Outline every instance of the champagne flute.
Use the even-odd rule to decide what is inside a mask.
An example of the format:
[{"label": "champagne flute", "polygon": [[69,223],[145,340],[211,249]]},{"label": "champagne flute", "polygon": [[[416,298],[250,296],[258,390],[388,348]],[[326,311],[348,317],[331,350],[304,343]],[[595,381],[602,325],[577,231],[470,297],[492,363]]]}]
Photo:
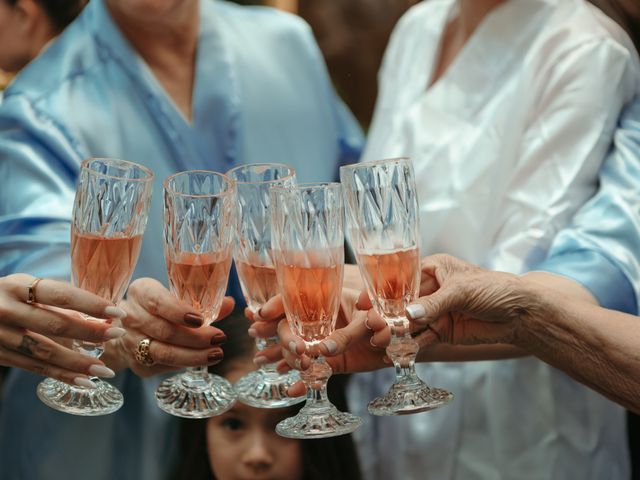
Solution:
[{"label": "champagne flute", "polygon": [[[235,202],[235,183],[225,175],[209,171],[186,171],[169,176],[164,183],[164,252],[168,273],[170,289],[175,296],[194,307],[205,319],[204,325],[208,325],[217,319],[223,300],[232,259],[231,251]],[[187,418],[205,418],[220,414],[231,408],[235,402],[236,395],[230,383],[220,376],[209,374],[206,366],[187,368],[186,372],[175,375],[161,382],[156,392],[157,403],[162,410],[175,416]]]},{"label": "champagne flute", "polygon": [[333,370],[318,353],[317,345],[334,331],[340,304],[344,264],[343,202],[340,184],[336,183],[305,184],[290,188],[278,187],[271,188],[273,258],[287,318],[292,331],[306,342],[308,355],[314,360],[310,368],[300,373],[307,389],[306,403],[296,416],[284,420],[276,426],[276,432],[285,437],[302,439],[329,437],[351,433],[362,424],[362,419],[349,413],[341,412],[328,400],[326,386]]},{"label": "champagne flute", "polygon": [[356,252],[357,262],[374,308],[387,321],[393,337],[386,353],[393,362],[396,372],[396,380],[387,393],[371,401],[367,409],[374,415],[391,415],[417,413],[437,408],[449,402],[454,397],[449,391],[429,387],[415,373],[415,357],[420,347],[410,335],[409,322],[405,313],[406,306],[417,298],[420,281],[420,269],[418,204],[412,162],[407,157],[373,162],[366,162],[340,167],[340,173],[350,219],[349,238]]},{"label": "champagne flute", "polygon": [[[276,275],[271,256],[271,217],[269,192],[272,186],[292,187],[295,183],[295,171],[285,164],[244,164],[231,170],[226,174],[236,182],[237,194],[236,241],[234,258],[243,293],[249,308],[255,314],[272,297],[278,294]],[[280,408],[303,402],[304,398],[286,396],[287,389],[301,378],[295,369],[283,375],[277,372],[276,363],[263,366],[239,379],[234,386],[240,401],[257,408]],[[256,339],[256,347],[259,351],[279,343],[278,336],[267,339]]]},{"label": "champagne flute", "polygon": [[[115,303],[121,300],[126,290],[138,259],[142,238],[146,225],[152,190],[153,173],[146,167],[122,160],[103,158],[92,158],[82,162],[72,215],[71,240],[71,267],[73,284]],[[85,416],[98,416],[115,412],[123,405],[123,396],[115,387],[97,378],[90,379],[96,385],[95,389],[73,386],[49,378],[38,384],[37,395],[46,405],[63,412]],[[105,351],[103,344],[75,341],[73,346],[75,350],[97,358]],[[85,315],[86,320],[105,321]]]}]

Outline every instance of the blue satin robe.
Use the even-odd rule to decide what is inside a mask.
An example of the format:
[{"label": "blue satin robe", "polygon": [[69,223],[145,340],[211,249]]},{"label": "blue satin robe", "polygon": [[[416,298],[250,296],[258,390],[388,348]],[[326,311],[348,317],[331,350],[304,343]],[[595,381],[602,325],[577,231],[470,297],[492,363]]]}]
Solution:
[{"label": "blue satin robe", "polygon": [[579,282],[592,292],[602,306],[637,315],[639,311],[638,304],[640,300],[640,95],[622,114],[614,140],[614,145],[601,168],[599,176],[599,189],[596,195],[579,210],[569,226],[562,230],[555,238],[548,256],[536,269],[567,276]]},{"label": "blue satin robe", "polygon": [[[155,172],[153,202],[135,277],[149,276],[167,282],[162,250],[162,182],[170,173],[190,169],[210,169],[223,172],[239,163],[282,162],[296,167],[299,181],[334,181],[340,164],[357,161],[364,140],[359,127],[335,94],[309,27],[300,18],[263,7],[249,8],[211,0],[200,0],[200,29],[193,100],[193,119],[187,121],[113,22],[102,0],[92,0],[78,19],[13,81],[6,91],[0,110],[0,276],[19,271],[45,277],[69,278],[69,227],[76,179],[81,159],[91,156],[111,156],[145,164]],[[8,479],[166,479],[176,462],[177,420],[157,409],[153,395],[158,379],[141,380],[131,372],[122,372],[112,382],[124,393],[125,406],[115,414],[99,418],[81,418],[56,412],[41,404],[35,394],[38,377],[15,369],[6,382],[0,417],[0,477]],[[232,292],[239,298],[237,283],[232,281]]]}]

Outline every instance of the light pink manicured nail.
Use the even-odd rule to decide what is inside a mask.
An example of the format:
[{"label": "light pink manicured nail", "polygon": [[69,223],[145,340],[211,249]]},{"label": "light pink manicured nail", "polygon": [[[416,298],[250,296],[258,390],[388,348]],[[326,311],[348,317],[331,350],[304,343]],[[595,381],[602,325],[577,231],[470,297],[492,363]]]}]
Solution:
[{"label": "light pink manicured nail", "polygon": [[406,307],[406,313],[408,317],[412,320],[419,322],[424,322],[426,319],[426,309],[420,304],[411,304]]},{"label": "light pink manicured nail", "polygon": [[289,344],[289,349],[292,353],[296,354],[297,352],[297,346],[295,341],[290,341]]},{"label": "light pink manicured nail", "polygon": [[336,352],[338,348],[338,347],[337,343],[333,340],[329,339],[323,342],[323,343],[329,354],[332,354]]},{"label": "light pink manicured nail", "polygon": [[124,329],[119,327],[111,327],[105,331],[105,338],[110,340],[113,339],[120,338],[126,334],[128,332]]},{"label": "light pink manicured nail", "polygon": [[258,337],[257,330],[256,330],[253,328],[249,328],[248,331],[248,335],[252,338],[256,338]]},{"label": "light pink manicured nail", "polygon": [[103,365],[93,364],[89,369],[89,373],[97,377],[106,378],[111,378],[115,377],[115,372],[109,368]]},{"label": "light pink manicured nail", "polygon": [[262,356],[257,356],[259,357],[255,357],[253,361],[257,366],[261,366],[267,364],[269,361],[266,357]]},{"label": "light pink manicured nail", "polygon": [[118,307],[114,306],[109,306],[105,308],[104,313],[108,318],[112,318],[121,319],[127,316],[127,312],[122,309]]},{"label": "light pink manicured nail", "polygon": [[79,386],[87,388],[94,389],[98,386],[88,378],[86,377],[77,377],[74,379],[74,383]]}]

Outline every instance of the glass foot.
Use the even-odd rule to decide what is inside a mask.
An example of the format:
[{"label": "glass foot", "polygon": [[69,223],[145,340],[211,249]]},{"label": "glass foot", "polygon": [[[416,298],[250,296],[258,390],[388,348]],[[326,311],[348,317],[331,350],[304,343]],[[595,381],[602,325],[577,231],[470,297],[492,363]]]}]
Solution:
[{"label": "glass foot", "polygon": [[91,379],[98,387],[94,389],[73,386],[48,377],[37,386],[37,394],[41,401],[48,406],[59,411],[80,416],[98,416],[110,414],[118,410],[124,404],[123,397],[120,391],[107,382],[95,378]]},{"label": "glass foot", "polygon": [[276,431],[280,436],[297,439],[325,438],[343,435],[351,433],[361,426],[363,422],[361,418],[350,413],[338,411],[333,405],[329,405],[329,407],[320,409],[307,406],[303,407],[297,415],[286,419],[278,423],[276,427]]},{"label": "glass foot", "polygon": [[240,379],[234,384],[234,388],[238,396],[238,400],[245,404],[258,408],[279,408],[291,406],[305,401],[306,397],[289,397],[286,393],[289,387],[300,380],[299,373],[294,370],[282,375],[275,373],[265,372],[261,370],[257,370],[246,375]]},{"label": "glass foot", "polygon": [[453,394],[447,390],[436,388],[431,388],[416,376],[411,376],[395,382],[385,394],[372,400],[368,405],[368,410],[371,415],[381,416],[400,415],[418,413],[432,410],[445,405],[453,399]]},{"label": "glass foot", "polygon": [[172,415],[185,418],[206,418],[221,414],[232,408],[237,398],[232,386],[227,380],[216,375],[208,374],[195,380],[187,372],[173,376],[163,381],[156,390],[157,405],[164,411]]}]

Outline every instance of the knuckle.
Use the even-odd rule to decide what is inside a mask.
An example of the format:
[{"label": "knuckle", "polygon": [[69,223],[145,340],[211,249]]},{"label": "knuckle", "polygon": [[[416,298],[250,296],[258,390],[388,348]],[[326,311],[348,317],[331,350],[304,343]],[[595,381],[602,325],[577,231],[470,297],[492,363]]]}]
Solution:
[{"label": "knuckle", "polygon": [[154,293],[149,293],[147,290],[148,294],[145,303],[145,308],[150,314],[156,316],[159,310],[160,300],[159,295]]},{"label": "knuckle", "polygon": [[64,320],[60,318],[50,318],[47,322],[47,330],[51,335],[58,336],[63,336],[69,329],[69,324]]},{"label": "knuckle", "polygon": [[41,360],[50,360],[54,353],[52,345],[43,343],[39,343],[34,349],[34,357]]},{"label": "knuckle", "polygon": [[156,330],[156,335],[157,339],[164,341],[170,341],[173,337],[175,333],[175,328],[170,325],[170,324],[166,322],[162,322],[157,325]]}]

